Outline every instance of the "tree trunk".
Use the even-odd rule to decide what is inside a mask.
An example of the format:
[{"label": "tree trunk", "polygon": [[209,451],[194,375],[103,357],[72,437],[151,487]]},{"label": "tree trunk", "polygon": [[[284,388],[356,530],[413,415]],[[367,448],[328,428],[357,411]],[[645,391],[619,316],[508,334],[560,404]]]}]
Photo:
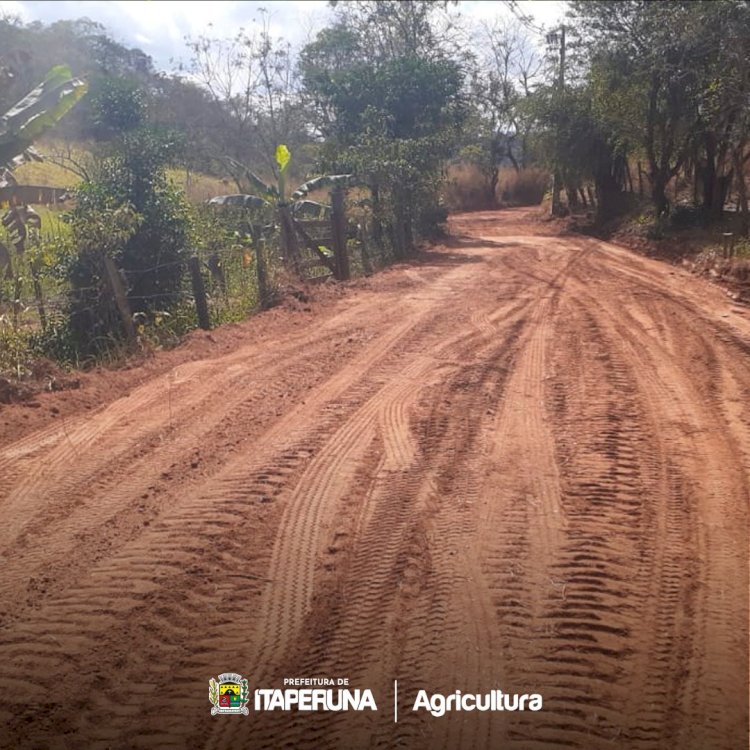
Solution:
[{"label": "tree trunk", "polygon": [[382,258],[383,250],[383,229],[381,217],[381,207],[379,186],[376,183],[370,186],[372,202],[372,238]]},{"label": "tree trunk", "polygon": [[496,192],[499,179],[499,171],[496,167],[492,173],[490,180],[487,187],[488,208],[494,208],[497,206],[497,197]]},{"label": "tree trunk", "polygon": [[703,140],[706,156],[706,161],[701,170],[702,186],[702,206],[705,211],[710,214],[714,213],[715,190],[717,180],[716,169],[716,143],[714,134],[705,132]]},{"label": "tree trunk", "polygon": [[667,179],[665,175],[659,173],[655,174],[650,175],[651,186],[651,196],[656,212],[657,218],[668,215],[670,210],[670,203],[666,195]]},{"label": "tree trunk", "polygon": [[638,192],[640,197],[643,197],[644,193],[643,182],[643,172],[640,160],[638,163],[637,161],[638,181]]},{"label": "tree trunk", "polygon": [[568,205],[570,211],[577,210],[579,206],[578,195],[576,186],[572,184],[566,184],[565,188],[567,197]]},{"label": "tree trunk", "polygon": [[711,212],[711,217],[716,220],[720,220],[722,218],[724,206],[731,183],[733,179],[733,170],[730,170],[727,174],[721,175],[717,177],[715,185],[713,198],[714,202]]},{"label": "tree trunk", "polygon": [[734,169],[737,179],[738,191],[739,215],[740,219],[739,226],[739,234],[744,237],[748,237],[750,230],[750,216],[748,210],[748,194],[741,156],[741,149],[738,148],[733,151],[733,159]]}]

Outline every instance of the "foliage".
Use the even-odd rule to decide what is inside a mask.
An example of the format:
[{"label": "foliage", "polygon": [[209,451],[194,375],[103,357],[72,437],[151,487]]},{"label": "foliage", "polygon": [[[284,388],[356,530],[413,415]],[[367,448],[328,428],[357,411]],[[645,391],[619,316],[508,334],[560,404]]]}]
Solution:
[{"label": "foliage", "polygon": [[212,103],[218,126],[211,130],[213,156],[227,155],[237,162],[259,164],[265,172],[278,176],[275,148],[278,143],[290,144],[301,154],[297,147],[308,140],[305,115],[297,94],[297,70],[290,45],[282,40],[272,38],[268,13],[260,8],[260,23],[249,29],[241,28],[232,38],[218,38],[204,35],[188,40],[192,56],[189,67],[193,78],[202,85]]},{"label": "foliage", "polygon": [[92,179],[82,183],[76,191],[76,205],[69,218],[78,252],[69,268],[69,278],[73,288],[71,304],[71,325],[83,350],[91,343],[95,352],[107,341],[120,335],[121,326],[116,320],[114,304],[105,284],[102,254],[109,254],[126,276],[129,303],[134,312],[146,315],[169,309],[179,302],[189,243],[190,213],[183,194],[171,185],[164,172],[174,154],[175,142],[169,136],[150,129],[139,129],[126,134],[119,142],[113,154],[101,160]]},{"label": "foliage", "polygon": [[[10,241],[18,254],[23,254],[30,230],[38,232],[41,225],[40,217],[28,204],[38,199],[56,198],[54,191],[38,188],[30,189],[18,185],[12,173],[16,167],[27,161],[42,159],[31,147],[34,141],[43,135],[65,116],[87,91],[87,84],[72,77],[69,68],[62,66],[55,66],[40,84],[0,118],[0,203],[8,207],[2,218],[2,224],[8,232]],[[0,271],[5,267],[11,272],[11,259],[6,246],[0,243]]]},{"label": "foliage", "polygon": [[0,118],[0,166],[10,168],[16,158],[22,155],[39,138],[62,119],[86,92],[87,86],[83,81],[73,78],[70,69],[65,66],[57,66],[51,69],[43,81]]},{"label": "foliage", "polygon": [[133,79],[121,78],[103,77],[96,80],[92,87],[89,103],[95,135],[101,139],[108,139],[133,130],[143,125],[146,119],[147,108],[145,92],[139,83]]},{"label": "foliage", "polygon": [[276,185],[266,183],[246,166],[233,161],[236,174],[242,174],[242,180],[257,194],[236,194],[216,196],[210,199],[209,204],[217,206],[231,206],[256,209],[277,208],[290,205],[293,215],[300,216],[326,213],[331,207],[304,198],[310,193],[324,189],[332,189],[340,187],[347,187],[355,183],[354,176],[350,174],[320,176],[307,181],[297,187],[287,201],[286,180],[286,173],[291,161],[291,152],[284,143],[276,147],[276,158],[278,169],[278,181]]},{"label": "foliage", "polygon": [[402,257],[411,251],[417,238],[435,234],[446,213],[439,200],[445,160],[455,152],[467,109],[463,90],[464,70],[462,61],[452,56],[447,25],[440,25],[445,4],[420,2],[407,4],[358,2],[337,6],[338,15],[332,27],[323,30],[301,53],[300,64],[304,95],[317,112],[316,121],[326,138],[320,165],[323,171],[355,173],[370,188],[374,238],[379,245],[389,243],[396,257]]},{"label": "foliage", "polygon": [[584,94],[590,105],[591,118],[615,154],[633,153],[646,159],[652,199],[658,216],[670,211],[665,187],[680,171],[690,168],[705,209],[717,216],[721,213],[731,178],[731,155],[737,148],[745,159],[747,110],[750,81],[746,56],[737,52],[750,44],[750,6],[733,0],[714,3],[704,2],[651,3],[638,0],[623,2],[573,2],[573,30],[581,53],[576,60],[584,79]]}]

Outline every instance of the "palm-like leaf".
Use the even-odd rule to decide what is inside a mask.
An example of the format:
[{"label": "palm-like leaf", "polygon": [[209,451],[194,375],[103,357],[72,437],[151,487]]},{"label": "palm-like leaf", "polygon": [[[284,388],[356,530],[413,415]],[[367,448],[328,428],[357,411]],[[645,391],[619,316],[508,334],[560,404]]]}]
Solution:
[{"label": "palm-like leaf", "polygon": [[272,185],[266,183],[246,166],[231,158],[226,159],[233,167],[236,172],[253,188],[262,196],[271,201],[278,199],[279,195],[277,188]]},{"label": "palm-like leaf", "polygon": [[297,188],[292,195],[292,200],[300,200],[310,193],[320,189],[333,188],[339,188],[351,186],[354,178],[352,174],[341,174],[339,175],[327,175],[314,178],[304,183]]},{"label": "palm-like leaf", "polygon": [[238,194],[215,196],[207,202],[212,205],[231,206],[237,206],[253,208],[258,208],[265,207],[270,205],[268,201],[256,195]]},{"label": "palm-like leaf", "polygon": [[18,156],[28,149],[34,141],[44,134],[60,120],[76,103],[86,93],[88,86],[86,82],[72,77],[70,69],[66,66],[56,66],[48,74],[44,81],[8,111],[0,119],[0,164],[8,165]]}]

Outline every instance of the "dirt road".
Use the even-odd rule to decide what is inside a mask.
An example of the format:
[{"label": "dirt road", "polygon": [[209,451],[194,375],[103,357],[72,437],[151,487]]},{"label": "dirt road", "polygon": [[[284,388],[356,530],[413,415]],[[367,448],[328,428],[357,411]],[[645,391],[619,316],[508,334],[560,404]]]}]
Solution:
[{"label": "dirt road", "polygon": [[[272,340],[244,344],[221,356],[181,364],[92,413],[68,418],[0,448],[0,746],[20,748],[545,748],[731,750],[746,746],[748,691],[748,471],[750,460],[750,314],[703,280],[592,239],[548,236],[521,211],[454,217],[454,240],[412,264],[393,268],[357,285],[304,325],[288,325]],[[348,677],[352,687],[373,689],[378,713],[270,713],[211,717],[207,680],[229,670],[241,673],[255,687],[279,687],[284,677]],[[540,712],[455,712],[439,718],[410,709],[419,688],[434,693],[503,691],[544,695]],[[393,722],[393,679],[399,679],[399,722]],[[264,327],[263,315],[245,325]]]}]

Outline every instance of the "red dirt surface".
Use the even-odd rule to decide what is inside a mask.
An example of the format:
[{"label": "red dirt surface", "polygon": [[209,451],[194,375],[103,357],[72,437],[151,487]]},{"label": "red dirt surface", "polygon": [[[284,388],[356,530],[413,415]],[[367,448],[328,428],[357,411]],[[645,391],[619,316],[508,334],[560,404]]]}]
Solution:
[{"label": "red dirt surface", "polygon": [[[531,221],[527,210],[460,215],[451,219],[452,241],[420,258],[293,309],[280,309],[194,340],[135,371],[87,376],[79,392],[42,394],[37,410],[15,405],[0,412],[5,431],[0,456],[0,746],[12,748],[536,748],[732,750],[747,745],[748,665],[748,464],[750,460],[750,323],[748,312],[702,279],[594,239],[554,236],[555,226]],[[352,687],[373,689],[379,713],[271,713],[210,717],[208,678],[238,671],[256,687],[281,687],[284,677],[348,677]],[[503,691],[544,695],[542,712],[450,713],[440,719],[410,709],[419,688],[435,693]],[[399,679],[399,723],[392,716],[394,678]],[[38,415],[18,438],[23,413]]]}]

